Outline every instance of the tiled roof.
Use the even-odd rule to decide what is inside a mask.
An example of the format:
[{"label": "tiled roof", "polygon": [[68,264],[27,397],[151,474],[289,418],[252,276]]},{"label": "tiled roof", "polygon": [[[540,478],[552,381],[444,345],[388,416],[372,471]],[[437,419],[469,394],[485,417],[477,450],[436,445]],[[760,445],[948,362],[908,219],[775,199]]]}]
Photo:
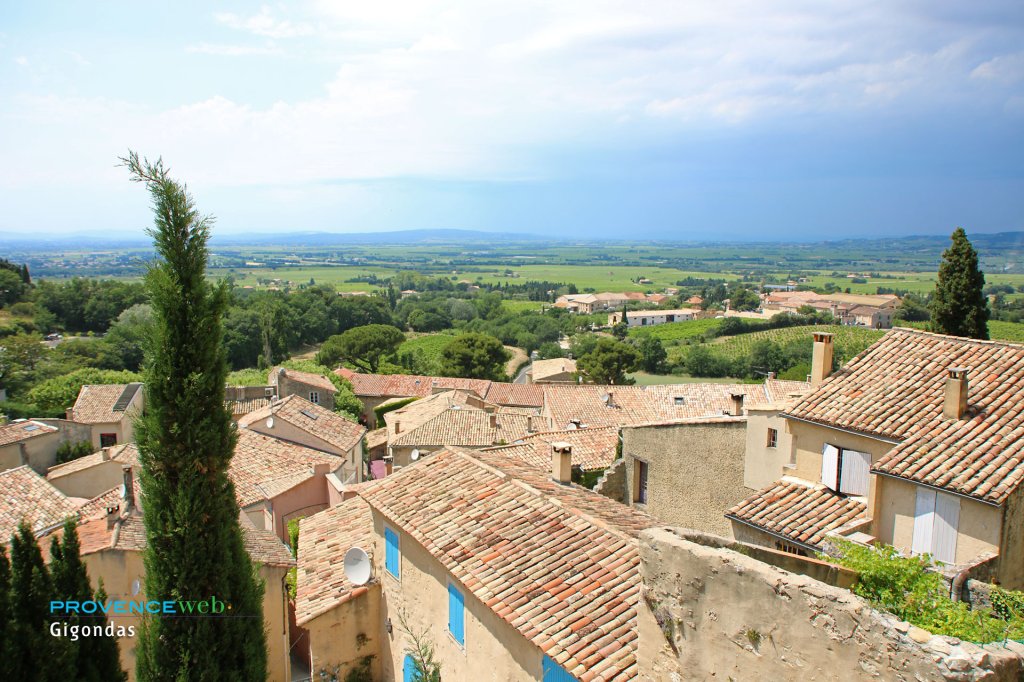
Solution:
[{"label": "tiled roof", "polygon": [[637,678],[636,648],[637,642],[636,617],[640,585],[637,537],[640,531],[658,523],[650,517],[578,486],[561,486],[531,465],[490,452],[443,451],[360,491],[369,504],[433,555],[472,594],[573,675],[599,680],[629,680]]},{"label": "tiled roof", "polygon": [[863,502],[834,492],[822,486],[810,487],[806,485],[781,480],[749,497],[726,512],[726,516],[794,541],[814,549],[820,549],[826,533],[865,516],[867,507]]},{"label": "tiled roof", "polygon": [[91,520],[96,518],[105,517],[107,508],[117,506],[121,503],[122,497],[120,486],[117,486],[91,499],[78,509],[79,516],[84,521]]},{"label": "tiled roof", "polygon": [[385,426],[368,432],[366,433],[366,446],[368,450],[376,448],[387,444],[388,430]]},{"label": "tiled roof", "polygon": [[551,444],[555,442],[566,442],[572,444],[571,464],[580,466],[585,472],[607,468],[615,461],[619,438],[619,427],[599,427],[595,428],[561,431],[548,431],[525,435],[515,444],[507,446],[499,446],[487,450],[517,457],[543,471],[550,471],[552,465]]},{"label": "tiled roof", "polygon": [[491,382],[487,380],[427,376],[423,375],[390,375],[357,373],[344,369],[339,369],[334,372],[352,383],[354,392],[357,396],[414,397],[424,397],[432,394],[434,386],[445,389],[460,389],[472,391],[482,398],[486,393]]},{"label": "tiled roof", "polygon": [[[454,407],[446,409],[417,427],[407,430],[403,427],[402,431],[389,442],[393,446],[442,445],[487,446],[503,443],[509,443],[528,433],[529,416],[520,414],[510,413],[493,414],[482,410],[466,407]],[[495,426],[491,426],[491,418],[494,418]]]},{"label": "tiled roof", "polygon": [[46,477],[50,481],[91,468],[109,460],[132,466],[136,465],[138,461],[137,449],[130,442],[102,449],[92,454],[77,458],[69,462],[58,464],[48,469]]},{"label": "tiled roof", "polygon": [[22,520],[26,521],[35,533],[39,533],[60,525],[67,518],[77,516],[77,507],[71,500],[28,466],[22,466],[0,472],[0,544],[7,544]]},{"label": "tiled roof", "polygon": [[[873,471],[931,485],[1000,505],[1024,479],[1024,345],[974,340],[900,328],[893,330],[830,377],[787,412],[793,417],[885,438],[899,443],[876,463]],[[968,412],[962,420],[945,419],[942,414],[947,370],[952,367],[968,368]]]},{"label": "tiled roof", "polygon": [[499,382],[492,382],[484,398],[491,403],[504,406],[533,407],[542,407],[544,401],[543,388],[532,384],[519,384]]},{"label": "tiled roof", "polygon": [[124,410],[113,411],[117,402],[130,386],[136,387],[134,395],[143,388],[141,384],[108,384],[104,385],[83,385],[72,409],[73,420],[80,423],[110,423],[120,421],[124,415]]},{"label": "tiled roof", "polygon": [[238,399],[231,399],[225,400],[225,405],[235,417],[248,414],[254,411],[265,407],[271,404],[271,399],[266,397],[256,397],[258,398]]},{"label": "tiled roof", "polygon": [[302,519],[300,523],[295,607],[297,624],[301,625],[343,602],[359,596],[367,591],[367,586],[356,586],[349,581],[340,565],[345,554],[351,547],[360,547],[372,556],[374,544],[373,520],[369,505],[357,495],[336,506]]},{"label": "tiled roof", "polygon": [[[322,375],[290,369],[284,369],[285,375],[288,379],[322,389],[334,393],[337,389],[330,379]],[[268,384],[276,386],[278,383],[278,373],[282,368],[276,367],[271,369],[268,378]]]},{"label": "tiled roof", "polygon": [[575,360],[564,358],[554,358],[550,359],[532,361],[530,368],[531,375],[534,381],[540,381],[552,376],[567,373],[575,373],[577,369]]},{"label": "tiled roof", "polygon": [[5,446],[57,431],[59,429],[44,423],[28,420],[20,420],[0,426],[0,446]]},{"label": "tiled roof", "polygon": [[276,419],[289,423],[343,451],[347,451],[357,446],[367,430],[360,425],[349,421],[337,413],[315,404],[297,395],[290,395],[248,415],[239,420],[239,427],[247,427],[256,422],[262,421],[272,416]]},{"label": "tiled roof", "polygon": [[339,457],[262,435],[246,429],[241,429],[238,434],[238,441],[230,464],[228,473],[234,484],[239,505],[244,507],[275,496],[313,477],[313,465],[326,464],[332,471],[340,465]]},{"label": "tiled roof", "polygon": [[384,414],[384,419],[391,436],[395,436],[394,429],[396,422],[400,427],[400,433],[419,427],[443,412],[454,406],[463,407],[474,405],[478,408],[487,407],[496,407],[483,401],[470,391],[460,389],[441,392],[421,398]]}]

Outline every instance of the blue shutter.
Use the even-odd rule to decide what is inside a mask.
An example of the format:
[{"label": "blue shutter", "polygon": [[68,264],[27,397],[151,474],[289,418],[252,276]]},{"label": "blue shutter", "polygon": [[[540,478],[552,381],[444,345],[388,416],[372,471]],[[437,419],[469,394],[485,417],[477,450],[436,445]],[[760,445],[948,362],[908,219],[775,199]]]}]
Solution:
[{"label": "blue shutter", "polygon": [[578,682],[577,678],[571,675],[551,658],[545,655],[542,663],[542,682]]},{"label": "blue shutter", "polygon": [[450,632],[454,638],[460,645],[464,645],[464,599],[463,595],[453,584],[449,583],[448,587],[449,599],[449,622],[448,627]]},{"label": "blue shutter", "polygon": [[400,578],[400,559],[398,537],[396,533],[389,528],[385,528],[385,540],[386,544],[385,563],[385,567],[388,572],[396,578]]},{"label": "blue shutter", "polygon": [[403,682],[417,682],[417,673],[415,663],[413,657],[410,655],[406,655],[403,664]]}]

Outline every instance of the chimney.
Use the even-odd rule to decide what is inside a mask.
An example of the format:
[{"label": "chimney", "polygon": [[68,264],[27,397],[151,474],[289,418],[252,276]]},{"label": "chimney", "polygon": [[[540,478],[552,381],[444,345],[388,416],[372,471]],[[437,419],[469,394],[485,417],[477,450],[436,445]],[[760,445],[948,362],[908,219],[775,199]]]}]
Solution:
[{"label": "chimney", "polygon": [[730,414],[734,416],[743,416],[743,410],[745,395],[741,393],[730,394],[732,405]]},{"label": "chimney", "polygon": [[123,497],[124,501],[123,509],[126,511],[134,506],[135,499],[134,488],[134,480],[132,467],[124,464],[122,468],[124,491]]},{"label": "chimney", "polygon": [[533,416],[528,415],[527,420],[527,431],[529,432],[534,432]]},{"label": "chimney", "polygon": [[943,416],[949,419],[962,419],[967,412],[968,400],[968,369],[960,367],[950,367],[945,382]]},{"label": "chimney", "polygon": [[110,447],[105,447],[101,449],[101,461],[108,461],[110,458]]},{"label": "chimney", "polygon": [[331,467],[330,463],[324,462],[319,463],[311,463],[311,470],[314,476],[321,476],[326,475],[331,472]]},{"label": "chimney", "polygon": [[401,431],[400,426],[400,420],[395,419],[394,424],[394,433],[398,435]]},{"label": "chimney", "polygon": [[607,393],[608,398],[607,403],[607,407],[615,407],[614,396],[614,390],[608,390]]},{"label": "chimney", "polygon": [[489,416],[489,427],[492,429],[496,429],[498,426],[497,419],[497,415],[492,412]]},{"label": "chimney", "polygon": [[813,346],[811,376],[811,382],[812,386],[816,386],[822,383],[832,372],[833,352],[833,334],[821,332],[814,332],[813,335],[814,342]]},{"label": "chimney", "polygon": [[65,417],[67,421],[74,421],[74,414],[72,406],[65,409]]},{"label": "chimney", "polygon": [[551,444],[552,452],[552,478],[555,482],[565,485],[571,484],[571,455],[572,445],[566,442],[555,442]]}]

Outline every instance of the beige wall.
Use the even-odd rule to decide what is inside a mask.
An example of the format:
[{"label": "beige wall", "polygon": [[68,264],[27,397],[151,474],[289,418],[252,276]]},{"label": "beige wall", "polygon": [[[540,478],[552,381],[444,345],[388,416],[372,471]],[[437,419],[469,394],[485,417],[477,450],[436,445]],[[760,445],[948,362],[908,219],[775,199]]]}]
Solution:
[{"label": "beige wall", "polygon": [[[747,424],[744,471],[744,485],[751,490],[760,490],[773,484],[780,478],[789,473],[789,466],[793,459],[793,436],[787,431],[786,420],[778,416],[778,411],[774,410],[769,411],[752,409],[747,411]],[[768,429],[773,427],[777,432],[777,445],[773,448],[767,447]]]},{"label": "beige wall", "polygon": [[86,469],[81,469],[65,475],[52,477],[48,479],[51,484],[67,496],[91,499],[123,483],[124,480],[121,463],[113,460],[106,460]]},{"label": "beige wall", "polygon": [[[448,584],[452,577],[437,560],[413,539],[396,528],[400,539],[400,580],[385,572],[384,521],[381,515],[374,511],[376,546],[374,552],[375,575],[382,585],[382,622],[380,634],[382,667],[381,674],[384,680],[401,680],[403,661],[410,641],[399,625],[399,614],[404,612],[412,629],[417,632],[426,632],[433,643],[435,658],[441,665],[443,680],[456,680],[505,682],[511,680],[540,680],[542,671],[542,652],[509,624],[475,598],[471,592],[455,581],[465,598],[465,648],[457,644],[448,632]],[[388,619],[392,622],[393,632],[389,635],[383,629],[383,622]]]},{"label": "beige wall", "polygon": [[[743,484],[744,468],[745,425],[742,421],[716,424],[695,424],[623,428],[623,458],[626,463],[626,500],[664,522],[702,531],[731,536],[731,527],[724,515],[726,510],[750,494]],[[648,463],[648,501],[646,505],[631,502],[635,499],[637,458]]]},{"label": "beige wall", "polygon": [[424,445],[420,446],[399,446],[389,447],[387,451],[393,456],[392,467],[403,467],[408,466],[413,463],[411,455],[413,449],[419,450],[420,458],[428,456],[435,451],[443,448],[439,445]]},{"label": "beige wall", "polygon": [[313,679],[318,680],[318,672],[323,671],[333,672],[335,666],[340,666],[338,678],[343,679],[349,670],[359,664],[364,657],[372,655],[371,670],[373,679],[381,679],[381,638],[384,633],[381,612],[381,587],[379,583],[370,585],[368,593],[347,601],[305,623],[302,627],[307,630],[310,650],[310,663]]},{"label": "beige wall", "polygon": [[305,517],[327,508],[328,504],[328,487],[325,478],[325,472],[323,472],[274,497],[270,500],[272,513],[272,526],[265,528],[275,533],[283,542],[288,542],[287,522],[292,519]]},{"label": "beige wall", "polygon": [[0,447],[0,472],[26,464],[41,475],[45,475],[48,468],[56,464],[56,452],[59,445],[67,439],[63,431],[58,431],[39,435],[23,441]]},{"label": "beige wall", "polygon": [[[284,567],[260,566],[259,573],[265,584],[264,607],[264,619],[268,651],[268,679],[272,682],[290,682],[290,662],[288,657],[287,612],[284,579],[287,571]],[[115,550],[106,550],[85,555],[83,559],[94,589],[98,588],[99,579],[102,578],[109,600],[140,600],[145,598],[141,590],[137,596],[132,594],[132,582],[138,579],[141,587],[145,584],[142,552]],[[139,622],[138,615],[111,615],[111,621],[115,626],[136,626],[136,637],[118,639],[122,666],[128,673],[130,682],[135,680],[135,661]]]},{"label": "beige wall", "polygon": [[290,395],[297,395],[306,400],[310,400],[310,393],[315,392],[319,394],[319,405],[329,410],[333,410],[334,406],[334,398],[336,390],[317,386],[313,386],[286,376],[279,375],[276,377],[278,389],[278,394],[280,398],[284,398]]},{"label": "beige wall", "polygon": [[1000,557],[998,568],[998,577],[1003,586],[1015,590],[1024,590],[1024,525],[1024,489],[1018,488],[1009,498],[1005,504],[1002,523]]},{"label": "beige wall", "polygon": [[116,434],[117,438],[116,444],[122,444],[134,441],[134,435],[131,418],[125,418],[123,421],[98,424],[90,424],[91,430],[91,438],[94,450],[99,450],[101,446],[101,434],[110,433]]}]

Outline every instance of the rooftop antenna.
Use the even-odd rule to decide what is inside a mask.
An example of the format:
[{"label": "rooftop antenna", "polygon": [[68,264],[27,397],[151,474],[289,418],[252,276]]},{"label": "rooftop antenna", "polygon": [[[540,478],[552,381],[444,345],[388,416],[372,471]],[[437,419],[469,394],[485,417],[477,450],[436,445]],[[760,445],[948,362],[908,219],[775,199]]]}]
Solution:
[{"label": "rooftop antenna", "polygon": [[365,585],[371,578],[372,565],[369,556],[364,550],[359,547],[352,547],[345,553],[343,562],[345,575],[351,583],[357,586]]}]

